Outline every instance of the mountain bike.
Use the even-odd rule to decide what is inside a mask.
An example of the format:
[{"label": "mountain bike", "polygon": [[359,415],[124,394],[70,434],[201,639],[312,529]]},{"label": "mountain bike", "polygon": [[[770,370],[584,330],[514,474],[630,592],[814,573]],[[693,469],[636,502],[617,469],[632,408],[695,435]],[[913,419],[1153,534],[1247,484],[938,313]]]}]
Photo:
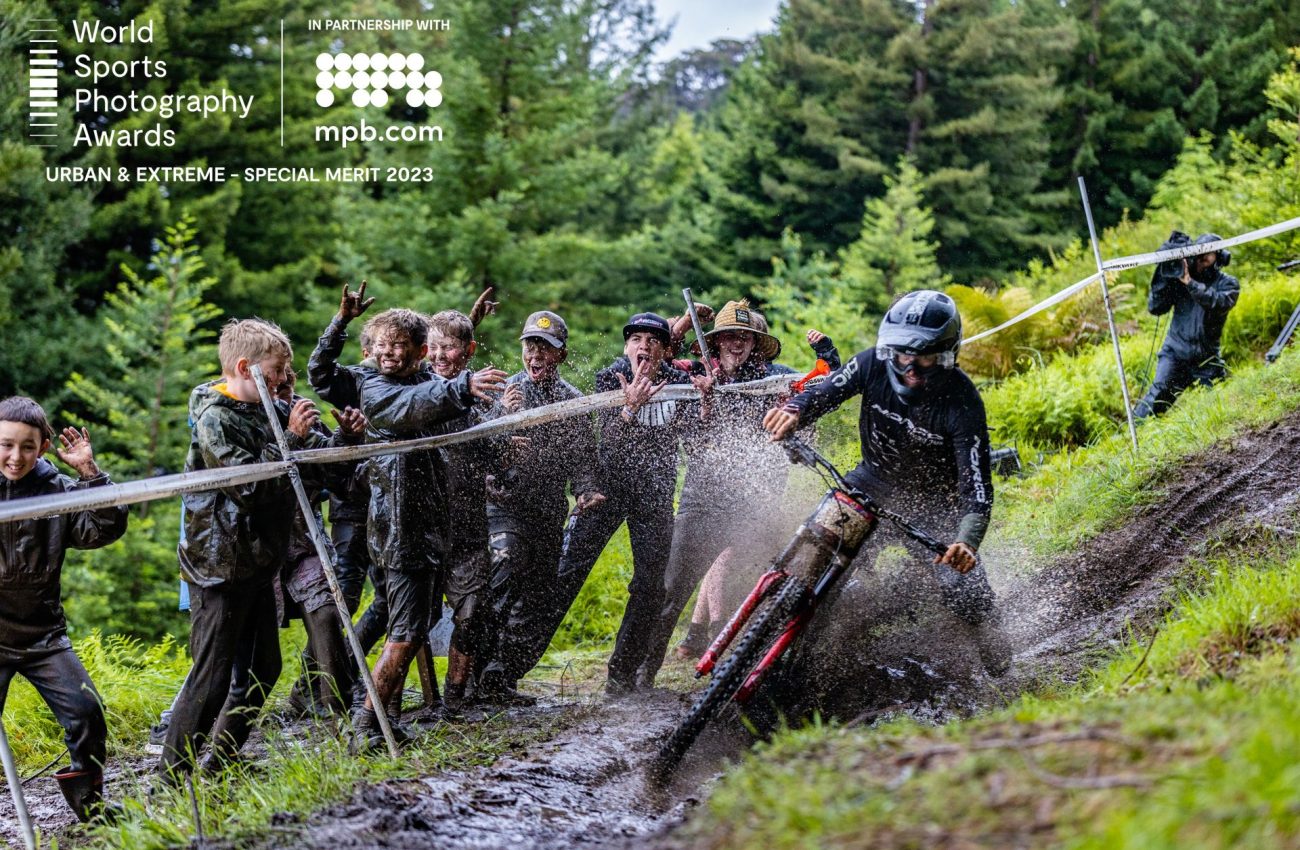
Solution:
[{"label": "mountain bike", "polygon": [[709,684],[660,749],[651,766],[651,778],[660,784],[668,780],[694,741],[723,708],[733,703],[743,710],[772,671],[790,652],[825,599],[850,570],[851,562],[876,529],[879,519],[886,519],[927,548],[942,555],[947,547],[897,514],[875,504],[870,498],[847,482],[831,462],[805,442],[792,436],[783,442],[791,462],[809,467],[828,479],[831,488],[761,578],[696,665],[696,679],[712,674]]}]

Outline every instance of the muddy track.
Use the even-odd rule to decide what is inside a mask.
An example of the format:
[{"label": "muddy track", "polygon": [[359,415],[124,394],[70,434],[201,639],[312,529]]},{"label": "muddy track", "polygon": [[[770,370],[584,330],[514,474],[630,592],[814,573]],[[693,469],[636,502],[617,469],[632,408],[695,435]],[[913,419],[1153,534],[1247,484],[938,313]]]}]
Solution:
[{"label": "muddy track", "polygon": [[[1004,701],[1048,679],[1072,679],[1097,653],[1111,647],[1126,627],[1149,623],[1168,608],[1170,591],[1184,582],[1204,553],[1218,547],[1248,556],[1295,536],[1293,517],[1300,509],[1300,417],[1300,413],[1212,449],[1172,473],[1162,492],[1120,527],[1097,536],[1076,551],[998,588],[1018,652],[1012,674],[998,681],[967,672],[978,665],[965,641],[935,642],[933,625],[922,622],[896,638],[871,644],[869,662],[857,657],[822,682],[854,693],[841,717],[865,721],[897,711],[932,721],[967,714]],[[674,847],[672,834],[743,741],[718,737],[700,742],[672,788],[657,794],[646,786],[641,770],[690,701],[689,695],[661,689],[610,703],[595,698],[566,708],[551,700],[537,715],[570,710],[574,721],[558,735],[490,766],[357,788],[350,800],[321,810],[299,822],[280,824],[256,845],[265,848],[357,848]],[[43,813],[58,807],[52,782],[40,796]],[[0,834],[10,834],[8,801],[0,802]],[[517,710],[520,724],[530,723],[530,711]]]}]

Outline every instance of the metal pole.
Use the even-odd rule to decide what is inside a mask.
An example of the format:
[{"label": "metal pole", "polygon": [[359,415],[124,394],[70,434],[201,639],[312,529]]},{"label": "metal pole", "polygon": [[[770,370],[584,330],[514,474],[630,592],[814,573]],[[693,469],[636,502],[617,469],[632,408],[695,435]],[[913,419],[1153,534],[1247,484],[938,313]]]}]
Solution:
[{"label": "metal pole", "polygon": [[26,804],[21,782],[13,755],[8,743],[7,736],[2,722],[0,722],[0,758],[3,762],[3,766],[6,778],[15,807],[27,850],[36,850],[37,846],[34,831]]},{"label": "metal pole", "polygon": [[700,348],[702,361],[707,375],[711,378],[715,377],[712,361],[700,320],[690,288],[684,288],[682,293]]},{"label": "metal pole", "polygon": [[1078,182],[1093,252],[1098,271],[1101,289],[1116,360],[1128,429],[1134,453],[1138,453],[1138,441],[1118,334],[1106,279],[1106,275],[1084,178],[1080,175]]},{"label": "metal pole", "polygon": [[399,749],[367,663],[366,655],[356,635],[346,601],[337,580],[334,561],[325,540],[323,529],[316,519],[316,514],[304,487],[298,467],[289,446],[260,366],[254,365],[251,370],[273,431],[284,458],[290,461],[288,473],[304,518],[304,522],[320,559],[332,595],[349,642],[390,753],[393,758],[399,758]]}]

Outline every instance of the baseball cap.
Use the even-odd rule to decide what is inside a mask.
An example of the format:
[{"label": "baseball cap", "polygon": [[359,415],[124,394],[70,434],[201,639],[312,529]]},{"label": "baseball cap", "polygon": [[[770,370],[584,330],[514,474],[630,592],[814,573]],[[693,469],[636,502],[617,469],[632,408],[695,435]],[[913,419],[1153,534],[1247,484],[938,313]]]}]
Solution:
[{"label": "baseball cap", "polygon": [[555,348],[564,348],[567,343],[568,332],[567,325],[561,316],[553,312],[544,310],[532,313],[525,322],[520,339],[537,338],[543,339]]},{"label": "baseball cap", "polygon": [[661,315],[649,312],[644,312],[633,315],[623,329],[623,334],[625,341],[633,332],[650,332],[660,339],[666,347],[670,342],[670,326],[668,320]]}]

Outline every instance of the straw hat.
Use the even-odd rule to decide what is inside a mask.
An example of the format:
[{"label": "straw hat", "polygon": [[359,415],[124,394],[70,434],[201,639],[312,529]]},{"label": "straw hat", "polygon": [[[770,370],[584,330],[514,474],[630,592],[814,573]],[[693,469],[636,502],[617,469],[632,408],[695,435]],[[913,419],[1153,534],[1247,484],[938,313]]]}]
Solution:
[{"label": "straw hat", "polygon": [[[728,301],[715,317],[712,329],[704,334],[708,338],[725,331],[746,331],[755,335],[755,350],[766,360],[770,362],[780,355],[781,342],[769,332],[769,326],[762,313],[750,307],[747,300]],[[692,347],[692,353],[700,354],[698,341]]]}]

